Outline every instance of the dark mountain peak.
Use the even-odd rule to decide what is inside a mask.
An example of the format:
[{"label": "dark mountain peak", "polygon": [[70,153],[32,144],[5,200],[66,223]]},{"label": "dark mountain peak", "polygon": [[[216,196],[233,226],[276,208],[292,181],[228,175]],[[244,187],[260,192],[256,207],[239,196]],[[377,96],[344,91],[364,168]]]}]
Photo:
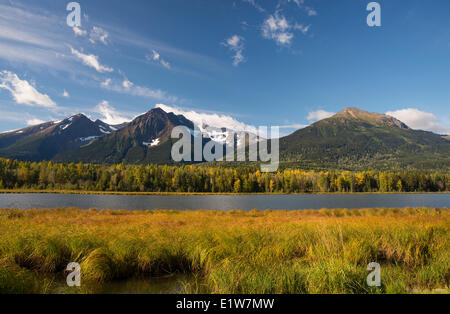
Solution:
[{"label": "dark mountain peak", "polygon": [[[343,110],[337,113],[336,116],[353,117],[355,118],[364,116],[371,115],[371,113],[366,111],[359,109],[355,107],[348,107]],[[372,113],[372,114],[376,114],[374,113]]]},{"label": "dark mountain peak", "polygon": [[95,125],[93,121],[83,114],[79,113],[81,114],[74,115],[63,120],[55,124],[54,131],[66,131],[74,129],[87,128],[91,129],[96,126]]},{"label": "dark mountain peak", "polygon": [[108,129],[110,128],[110,125],[106,123],[99,119],[95,120],[94,124],[100,127],[102,127]]},{"label": "dark mountain peak", "polygon": [[156,113],[163,114],[167,114],[167,112],[165,112],[162,108],[158,107],[156,107],[148,111],[149,114],[158,114]]},{"label": "dark mountain peak", "polygon": [[82,113],[80,113],[75,115],[74,115],[70,118],[79,119],[89,119],[87,116]]},{"label": "dark mountain peak", "polygon": [[133,120],[130,122],[129,127],[142,125],[140,126],[142,126],[149,123],[152,123],[152,121],[163,120],[165,120],[165,116],[160,113],[154,111],[150,111],[137,117]]},{"label": "dark mountain peak", "polygon": [[160,118],[164,119],[169,115],[162,109],[157,107],[150,110],[146,113],[138,117],[143,117],[147,119],[150,118]]},{"label": "dark mountain peak", "polygon": [[172,113],[168,113],[160,108],[155,108],[136,118],[128,124],[120,131],[122,136],[134,139],[140,142],[149,142],[156,139],[165,140],[169,138],[173,128],[182,125],[193,129],[193,123],[183,116],[178,116]]},{"label": "dark mountain peak", "polygon": [[97,125],[109,125],[103,121],[99,119],[98,119],[93,122]]},{"label": "dark mountain peak", "polygon": [[409,129],[409,127],[405,124],[399,120],[393,117],[383,114],[370,112],[366,111],[353,107],[348,107],[338,113],[331,118],[344,119],[358,120],[374,125],[379,126],[383,126],[396,127],[404,129]]},{"label": "dark mountain peak", "polygon": [[130,124],[135,125],[145,124],[149,125],[162,124],[162,123],[168,126],[174,127],[175,126],[184,125],[188,127],[193,128],[193,123],[181,115],[176,115],[173,113],[166,113],[163,109],[159,108],[155,108],[142,115],[133,120]]},{"label": "dark mountain peak", "polygon": [[74,115],[63,120],[62,122],[66,122],[68,121],[72,122],[79,121],[87,121],[94,122],[85,115],[81,113]]},{"label": "dark mountain peak", "polygon": [[163,121],[168,119],[168,114],[163,110],[159,108],[155,108],[137,117],[132,121],[131,120],[130,124],[134,125],[142,123],[146,123],[151,121],[154,120],[163,120]]}]

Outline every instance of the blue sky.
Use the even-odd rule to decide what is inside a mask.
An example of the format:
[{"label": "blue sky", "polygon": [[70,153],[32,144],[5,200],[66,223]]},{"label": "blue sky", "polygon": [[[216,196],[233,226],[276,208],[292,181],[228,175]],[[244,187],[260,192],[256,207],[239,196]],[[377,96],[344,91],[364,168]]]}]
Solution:
[{"label": "blue sky", "polygon": [[280,125],[285,134],[350,106],[394,115],[412,127],[450,134],[450,23],[448,19],[450,4],[447,0],[426,2],[419,0],[397,1],[380,1],[382,27],[368,27],[366,21],[368,0],[185,0],[81,1],[82,26],[73,30],[66,22],[68,1],[54,0],[0,0],[0,132],[20,128],[43,121],[57,120],[81,112],[94,119],[99,118],[111,123],[128,120],[159,105],[164,109],[203,117],[212,121],[250,125]]}]

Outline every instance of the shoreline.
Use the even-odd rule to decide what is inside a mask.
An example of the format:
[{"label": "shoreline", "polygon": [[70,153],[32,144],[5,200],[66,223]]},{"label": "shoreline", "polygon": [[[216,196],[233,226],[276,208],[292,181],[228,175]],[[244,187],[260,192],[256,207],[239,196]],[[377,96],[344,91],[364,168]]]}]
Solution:
[{"label": "shoreline", "polygon": [[272,195],[277,196],[300,195],[353,195],[392,194],[450,194],[450,191],[434,192],[425,192],[427,191],[419,192],[316,192],[294,193],[224,193],[202,192],[132,192],[110,191],[94,191],[72,190],[28,190],[24,189],[12,190],[4,190],[0,189],[0,194],[61,194],[84,195],[138,195],[173,196],[181,195],[184,196],[257,196],[265,196]]},{"label": "shoreline", "polygon": [[115,213],[120,212],[129,215],[139,215],[151,213],[188,215],[203,214],[237,215],[249,216],[258,215],[264,216],[267,215],[290,215],[319,216],[330,217],[334,215],[336,217],[350,216],[354,215],[360,217],[359,213],[369,213],[369,216],[376,214],[374,213],[383,214],[389,213],[396,214],[402,213],[409,214],[424,211],[429,214],[438,212],[448,213],[449,209],[445,207],[431,207],[427,206],[419,207],[372,207],[350,208],[332,208],[310,209],[296,209],[292,210],[284,209],[254,209],[250,210],[234,209],[230,210],[204,209],[183,210],[175,209],[135,209],[131,210],[125,209],[99,208],[92,208],[86,209],[78,207],[32,208],[6,208],[0,207],[0,217],[4,214],[10,212],[28,212],[32,211],[61,213],[62,212],[86,212],[109,213]]}]

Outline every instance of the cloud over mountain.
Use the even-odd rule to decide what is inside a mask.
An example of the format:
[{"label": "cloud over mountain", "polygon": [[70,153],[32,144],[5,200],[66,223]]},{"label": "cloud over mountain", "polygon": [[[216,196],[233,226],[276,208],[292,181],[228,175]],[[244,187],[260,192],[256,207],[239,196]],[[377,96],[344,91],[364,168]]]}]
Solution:
[{"label": "cloud over mountain", "polygon": [[105,118],[101,119],[108,124],[115,125],[122,124],[122,123],[130,121],[130,119],[125,117],[109,104],[109,102],[105,100],[104,100],[96,106],[96,111],[99,113]]},{"label": "cloud over mountain", "polygon": [[24,104],[29,106],[33,106],[51,108],[56,108],[57,106],[55,102],[46,94],[43,94],[37,91],[35,87],[25,80],[22,80],[14,73],[5,70],[0,72],[0,88],[7,90],[10,92],[17,104]]},{"label": "cloud over mountain", "polygon": [[434,114],[426,112],[413,108],[403,109],[394,111],[390,111],[386,113],[386,114],[396,118],[403,122],[413,129],[417,129],[421,130],[430,131],[440,134],[450,134],[450,127],[444,125],[440,123],[438,119]]},{"label": "cloud over mountain", "polygon": [[308,113],[307,120],[308,120],[313,122],[325,119],[330,117],[334,115],[335,114],[334,112],[330,112],[323,110],[316,110],[318,111],[313,111]]},{"label": "cloud over mountain", "polygon": [[177,107],[168,106],[163,104],[159,104],[155,107],[160,108],[166,112],[170,113],[171,112],[177,115],[182,115],[184,116],[202,129],[204,125],[215,128],[227,128],[236,131],[244,131],[257,134],[257,128],[239,121],[232,117],[228,115],[213,113],[203,113],[192,110],[188,111],[182,109]]}]

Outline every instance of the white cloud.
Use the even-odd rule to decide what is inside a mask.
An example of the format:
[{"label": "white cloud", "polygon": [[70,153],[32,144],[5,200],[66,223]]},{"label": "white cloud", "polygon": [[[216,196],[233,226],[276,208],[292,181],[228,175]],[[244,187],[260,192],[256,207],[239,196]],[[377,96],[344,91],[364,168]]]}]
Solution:
[{"label": "white cloud", "polygon": [[109,78],[107,78],[103,83],[102,81],[101,86],[106,88],[107,87],[109,86],[112,80]]},{"label": "white cloud", "polygon": [[294,29],[296,30],[300,30],[303,34],[307,34],[307,33],[309,30],[311,25],[304,25],[297,23],[294,25]]},{"label": "white cloud", "polygon": [[177,115],[182,115],[196,124],[202,131],[206,125],[207,126],[215,128],[227,128],[236,131],[242,131],[257,134],[257,128],[239,121],[228,115],[219,114],[215,113],[203,113],[191,110],[192,111],[187,111],[177,107],[169,106],[163,104],[159,104],[155,107],[160,108],[166,112],[170,113],[171,112]]},{"label": "white cloud", "polygon": [[136,48],[144,49],[150,52],[147,56],[149,62],[151,59],[151,54],[152,50],[156,50],[167,61],[171,62],[168,58],[169,55],[171,59],[178,60],[183,60],[183,64],[189,64],[199,66],[204,70],[210,72],[218,72],[222,73],[227,70],[219,60],[210,56],[205,55],[179,48],[168,44],[167,41],[162,42],[154,39],[154,38],[146,36],[143,37],[125,28],[110,24],[108,26],[108,30],[116,42],[122,45],[130,45]]},{"label": "white cloud", "polygon": [[34,118],[34,119],[27,120],[27,125],[29,126],[33,126],[45,123],[45,121],[38,119]]},{"label": "white cloud", "polygon": [[16,103],[20,104],[24,104],[30,106],[35,106],[49,108],[55,108],[57,107],[56,103],[52,101],[48,95],[39,93],[29,82],[25,80],[21,80],[17,75],[11,72],[5,70],[0,73],[0,88],[6,89],[11,93]]},{"label": "white cloud", "polygon": [[292,124],[279,126],[280,129],[296,129],[294,130],[302,129],[309,126],[310,125],[303,124],[299,124],[296,123]]},{"label": "white cloud", "polygon": [[426,112],[413,108],[408,108],[399,110],[386,112],[386,114],[395,118],[403,122],[413,129],[417,129],[421,130],[430,131],[440,134],[450,134],[450,127],[441,124],[438,119],[434,114]]},{"label": "white cloud", "polygon": [[34,64],[60,70],[67,70],[68,66],[67,62],[63,62],[62,54],[66,48],[64,44],[67,40],[67,33],[73,31],[68,27],[65,28],[66,31],[62,31],[56,27],[61,19],[61,17],[50,13],[44,9],[36,10],[29,6],[24,6],[12,1],[0,1],[0,58],[13,63],[18,63],[21,67],[25,62],[27,65]]},{"label": "white cloud", "polygon": [[[249,125],[237,120],[231,116],[224,114],[199,112],[194,110],[185,110],[181,108],[162,104],[159,104],[155,107],[160,108],[166,112],[171,112],[177,115],[182,115],[189,119],[203,131],[207,129],[207,127],[218,128],[225,128],[240,132],[247,132],[257,134],[258,130],[255,126]],[[292,123],[278,126],[280,129],[280,137],[285,136],[297,130],[305,128],[309,126],[309,124]],[[308,120],[323,119],[329,117],[335,113],[318,110],[320,111],[310,112],[308,116]]]},{"label": "white cloud", "polygon": [[91,31],[90,34],[89,41],[94,44],[98,41],[99,41],[106,45],[108,44],[108,41],[109,33],[103,29],[99,27],[94,26]]},{"label": "white cloud", "polygon": [[275,40],[277,44],[282,45],[290,45],[293,37],[295,37],[293,33],[288,30],[292,29],[287,20],[284,16],[280,16],[277,12],[275,15],[270,15],[264,22],[262,27],[263,37],[269,39]]},{"label": "white cloud", "polygon": [[231,47],[233,48],[237,48],[240,47],[242,40],[242,38],[240,36],[236,35],[233,36],[227,39],[226,44]]},{"label": "white cloud", "polygon": [[306,0],[288,0],[288,2],[294,2],[300,8],[306,11],[309,17],[310,16],[315,16],[317,15],[317,11],[311,7],[306,5],[304,5],[305,1]]},{"label": "white cloud", "polygon": [[254,7],[260,12],[265,12],[265,9],[256,2],[256,0],[242,0],[247,3],[248,3]]},{"label": "white cloud", "polygon": [[280,130],[280,138],[288,135],[300,129],[303,129],[309,126],[310,125],[304,124],[292,123],[294,124],[283,125],[279,126]]},{"label": "white cloud", "polygon": [[154,89],[142,86],[133,86],[135,87],[131,89],[131,94],[137,96],[150,98],[160,100],[165,100],[173,102],[177,101],[178,99],[177,97],[168,95],[166,92],[159,89]]},{"label": "white cloud", "polygon": [[244,38],[238,35],[234,35],[230,37],[222,44],[227,47],[234,53],[233,60],[233,66],[237,67],[239,64],[245,61],[243,54],[244,46],[244,42],[243,44]]},{"label": "white cloud", "polygon": [[163,60],[161,60],[161,65],[166,68],[169,69],[171,68],[170,63]]},{"label": "white cloud", "polygon": [[78,58],[86,65],[95,69],[99,72],[101,73],[108,72],[113,72],[114,70],[115,69],[111,68],[101,65],[98,59],[98,56],[96,56],[92,54],[88,55],[89,54],[84,54],[71,47],[70,47],[72,54],[76,56]]},{"label": "white cloud", "polygon": [[[26,125],[26,122],[30,120],[36,119],[36,118],[26,111],[21,110],[19,111],[12,111],[11,108],[6,109],[8,110],[4,110],[0,109],[0,121],[13,122],[18,126],[23,126],[19,128],[21,128]],[[4,124],[0,124],[0,129],[1,127]],[[50,119],[46,121],[50,121],[52,119]]]},{"label": "white cloud", "polygon": [[51,26],[55,21],[55,17],[43,14],[35,14],[30,11],[32,10],[25,10],[21,8],[2,4],[0,4],[0,38],[19,43],[42,47],[55,49],[56,48],[62,46],[60,41],[64,38],[64,34],[51,34]]},{"label": "white cloud", "polygon": [[312,8],[308,7],[306,7],[307,11],[309,16],[315,16],[317,15],[317,11]]},{"label": "white cloud", "polygon": [[[17,63],[21,66],[26,63],[50,68],[83,75],[88,75],[89,71],[73,62],[68,62],[68,58],[73,57],[67,51],[67,44],[73,33],[73,29],[67,26],[61,15],[49,11],[41,6],[25,6],[18,1],[0,1],[0,58],[12,62]],[[109,33],[107,41],[110,45],[112,38],[121,45],[152,51],[154,49],[161,53],[167,63],[173,68],[175,60],[182,59],[184,64],[189,64],[196,67],[201,67],[203,71],[222,73],[227,70],[220,60],[209,56],[186,50],[170,45],[165,41],[157,41],[149,35],[141,36],[134,32],[116,25],[109,24],[101,27]],[[89,40],[89,31],[85,23],[82,29],[88,31],[87,37]],[[72,42],[73,47],[78,48]],[[87,17],[83,14],[86,21]],[[168,67],[161,64],[164,68]],[[2,38],[11,38],[6,40]]]},{"label": "white cloud", "polygon": [[2,27],[0,29],[0,38],[17,42],[30,45],[43,47],[48,48],[54,48],[58,45],[50,39],[42,36],[35,36],[27,30],[21,30],[17,28],[12,27],[9,25],[1,25]]},{"label": "white cloud", "polygon": [[164,60],[159,52],[155,50],[152,50],[152,54],[151,55],[147,55],[146,57],[148,61],[151,61],[159,63],[164,67],[170,70],[171,68],[171,67],[170,63]]},{"label": "white cloud", "polygon": [[85,36],[87,35],[87,31],[83,30],[80,28],[76,26],[74,27],[73,28],[73,29],[75,36]]},{"label": "white cloud", "polygon": [[70,98],[70,94],[64,89],[62,96],[66,98]]},{"label": "white cloud", "polygon": [[120,83],[117,82],[113,84],[111,79],[107,79],[107,80],[101,83],[101,87],[108,90],[130,95],[154,99],[160,101],[164,101],[175,102],[179,100],[176,96],[169,95],[168,93],[159,89],[153,89],[148,87],[136,85],[126,79]]},{"label": "white cloud", "polygon": [[103,116],[103,117],[102,121],[108,124],[114,125],[119,124],[130,121],[130,119],[122,116],[121,113],[117,112],[109,103],[108,101],[104,100],[102,102],[98,104],[96,108],[97,112]]},{"label": "white cloud", "polygon": [[319,110],[310,112],[309,113],[307,117],[307,120],[312,121],[317,121],[325,119],[330,117],[334,115],[335,113],[322,110]]},{"label": "white cloud", "polygon": [[122,86],[126,89],[130,89],[134,84],[130,81],[127,79],[125,79],[122,84]]},{"label": "white cloud", "polygon": [[62,70],[67,70],[67,64],[62,61],[58,54],[53,51],[36,47],[27,46],[11,43],[6,41],[4,42],[0,42],[0,58],[6,60],[16,63],[25,64],[36,64],[47,67]]},{"label": "white cloud", "polygon": [[158,61],[160,59],[160,55],[157,51],[153,50],[152,53],[152,58],[154,61]]},{"label": "white cloud", "polygon": [[[30,70],[40,70],[38,67],[51,69],[69,73],[71,77],[77,80],[89,81],[92,77],[90,70],[84,67],[80,67],[72,54],[68,50],[67,42],[73,39],[75,31],[81,34],[87,33],[84,38],[89,38],[89,30],[85,28],[74,29],[66,25],[66,20],[61,18],[61,15],[49,10],[42,6],[36,5],[25,5],[19,1],[0,1],[0,58],[12,66],[25,66]],[[77,47],[73,43],[72,47]]]},{"label": "white cloud", "polygon": [[291,44],[294,37],[294,31],[301,31],[304,35],[309,31],[310,25],[305,26],[296,22],[293,26],[285,17],[277,12],[274,14],[269,16],[264,22],[262,26],[262,34],[264,38],[274,40],[278,45],[283,46],[288,46]]}]

